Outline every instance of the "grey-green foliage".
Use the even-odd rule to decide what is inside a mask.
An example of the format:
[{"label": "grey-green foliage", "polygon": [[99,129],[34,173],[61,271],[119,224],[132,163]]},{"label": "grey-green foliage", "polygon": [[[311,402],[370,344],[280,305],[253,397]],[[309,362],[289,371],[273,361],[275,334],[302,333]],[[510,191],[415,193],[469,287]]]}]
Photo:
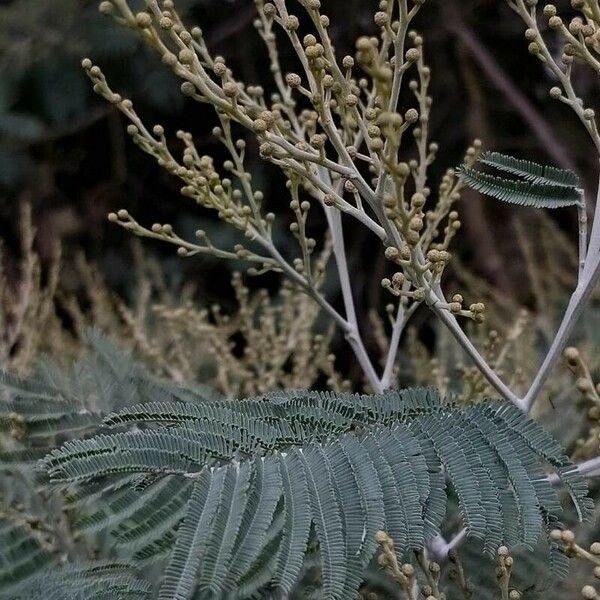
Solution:
[{"label": "grey-green foliage", "polygon": [[[446,477],[456,495],[468,530],[490,552],[500,543],[532,547],[558,517],[561,507],[543,472],[554,467],[571,494],[582,519],[591,511],[584,484],[555,442],[510,405],[491,403],[460,409],[442,401],[433,390],[408,390],[377,396],[336,395],[312,392],[279,393],[248,400],[222,400],[208,389],[158,381],[98,333],[91,334],[92,353],[66,372],[45,362],[31,379],[3,376],[5,398],[0,409],[3,445],[16,432],[15,448],[4,448],[0,461],[4,473],[27,474],[38,457],[55,447],[43,462],[47,474],[65,486],[71,503],[58,503],[56,513],[66,508],[71,531],[102,551],[101,555],[126,560],[136,567],[160,573],[166,560],[160,593],[161,598],[248,598],[295,589],[303,576],[308,587],[317,584],[305,574],[322,562],[323,589],[314,589],[318,597],[352,597],[376,548],[374,534],[382,527],[392,534],[400,551],[421,547],[441,527],[446,509]],[[39,582],[67,580],[56,592],[93,598],[92,579],[72,575],[90,572],[89,567],[73,562],[87,555],[66,552],[72,564],[69,570],[48,571],[48,566],[64,555],[43,529],[41,535],[29,526],[5,519],[0,527],[9,543],[0,544],[0,597],[48,598]],[[121,581],[136,581],[131,590],[143,597],[149,587],[132,573],[107,570],[116,574],[109,586],[110,573],[98,590],[111,589],[115,598]],[[559,549],[550,547],[550,557],[559,573],[566,559]],[[0,492],[3,506],[16,504]],[[43,496],[45,508],[53,497]]]},{"label": "grey-green foliage", "polygon": [[31,574],[42,570],[50,566],[53,561],[51,553],[43,546],[43,540],[36,538],[30,530],[23,525],[5,520],[0,520],[0,597],[4,597],[4,595],[15,582],[25,580]]},{"label": "grey-green foliage", "polygon": [[[87,436],[97,431],[103,420],[111,411],[144,402],[167,399],[171,401],[219,397],[214,391],[202,386],[191,388],[155,378],[133,359],[129,353],[120,349],[98,331],[94,330],[89,333],[89,352],[69,369],[64,369],[49,359],[41,359],[31,377],[23,378],[0,371],[0,598],[14,598],[19,588],[57,560],[91,556],[90,548],[95,547],[110,552],[116,542],[128,558],[138,551],[154,556],[162,547],[171,548],[173,527],[181,517],[189,496],[189,486],[164,478],[143,490],[143,482],[122,480],[113,487],[99,486],[97,490],[87,489],[84,497],[53,494],[48,488],[47,477],[36,469],[37,461],[66,440]],[[106,536],[108,522],[112,535]]]},{"label": "grey-green foliage", "polygon": [[[376,551],[375,533],[381,528],[389,532],[400,552],[422,547],[443,525],[447,501],[447,482],[455,493],[469,535],[480,539],[489,553],[502,543],[533,548],[562,513],[558,496],[545,475],[545,469],[555,470],[582,520],[592,515],[586,485],[558,445],[542,428],[511,405],[494,401],[462,408],[446,403],[432,389],[416,389],[371,396],[306,392],[277,393],[254,399],[153,402],[116,412],[105,419],[105,425],[116,430],[85,439],[68,441],[45,458],[42,465],[54,482],[79,485],[91,482],[96,495],[103,486],[128,494],[121,484],[144,476],[144,494],[176,480],[190,499],[174,513],[160,509],[164,502],[123,520],[118,513],[130,510],[127,502],[115,505],[112,517],[124,527],[161,527],[159,550],[170,555],[159,593],[159,599],[210,598],[249,598],[261,593],[290,593],[300,576],[309,539],[316,539],[322,568],[322,595],[326,598],[352,598],[361,583],[364,570]],[[557,567],[565,560],[558,548],[550,547]]]},{"label": "grey-green foliage", "polygon": [[97,561],[93,563],[43,570],[31,579],[26,590],[11,596],[12,600],[31,600],[35,598],[50,600],[144,600],[151,598],[152,590],[150,584],[134,573],[130,565],[126,563],[111,561]]},{"label": "grey-green foliage", "polygon": [[205,386],[188,387],[154,377],[131,357],[131,353],[122,350],[97,330],[90,330],[88,337],[89,352],[67,370],[48,358],[44,358],[38,362],[33,375],[23,378],[0,370],[0,433],[22,442],[23,452],[5,452],[0,454],[0,468],[9,468],[14,461],[20,463],[26,459],[28,451],[36,452],[32,447],[46,448],[71,437],[79,437],[96,429],[107,414],[120,408],[158,399],[184,400],[202,398],[216,399],[219,394]]},{"label": "grey-green foliage", "polygon": [[581,204],[582,198],[577,176],[571,171],[543,165],[533,162],[494,152],[486,152],[479,158],[479,162],[498,171],[515,176],[511,178],[483,172],[471,166],[461,165],[457,170],[458,175],[467,185],[480,192],[506,202],[524,206],[540,208],[557,208]]}]

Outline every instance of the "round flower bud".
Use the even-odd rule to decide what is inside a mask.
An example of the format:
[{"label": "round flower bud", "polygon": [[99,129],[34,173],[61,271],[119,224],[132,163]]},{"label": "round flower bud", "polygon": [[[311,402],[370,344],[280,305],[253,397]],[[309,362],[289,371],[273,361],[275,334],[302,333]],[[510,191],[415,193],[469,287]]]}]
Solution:
[{"label": "round flower bud", "polygon": [[[315,60],[322,56],[322,52],[318,45],[311,45],[313,46],[308,46],[305,50],[305,54],[308,59],[316,62],[317,61]],[[315,66],[316,68],[316,63]]]},{"label": "round flower bud", "polygon": [[382,150],[384,146],[384,141],[380,138],[375,138],[370,141],[370,146],[373,151],[378,152]]},{"label": "round flower bud", "polygon": [[416,62],[419,58],[421,54],[418,48],[411,48],[406,52],[405,57],[408,62]]},{"label": "round flower bud", "polygon": [[312,34],[308,34],[303,38],[303,43],[305,47],[314,46],[317,44],[317,40],[315,36]]},{"label": "round flower bud", "polygon": [[413,108],[410,108],[412,109],[407,110],[404,117],[407,122],[410,123],[414,123],[418,120],[419,116],[419,114],[417,110]]},{"label": "round flower bud", "polygon": [[362,52],[368,52],[366,51],[372,50],[372,46],[371,41],[368,37],[364,36],[362,36],[357,39],[356,44],[356,49]]},{"label": "round flower bud", "polygon": [[595,555],[600,555],[600,542],[595,542],[591,544],[590,548],[590,552]]},{"label": "round flower bud", "polygon": [[189,96],[195,95],[196,89],[193,83],[189,81],[186,81],[181,84],[181,91],[184,95]]},{"label": "round flower bud", "polygon": [[380,27],[384,27],[389,21],[389,17],[387,13],[382,11],[380,11],[375,13],[374,17],[374,21],[376,25]]},{"label": "round flower bud", "polygon": [[256,133],[263,133],[267,130],[268,126],[264,119],[256,119],[252,125]]},{"label": "round flower bud", "polygon": [[225,95],[228,97],[233,98],[239,95],[239,88],[237,84],[233,82],[226,82],[223,86],[223,90]]},{"label": "round flower bud", "polygon": [[316,149],[319,149],[324,147],[325,146],[326,138],[321,134],[316,134],[312,135],[309,142],[312,147]]},{"label": "round flower bud", "polygon": [[111,1],[106,0],[102,2],[101,2],[99,6],[99,12],[104,15],[111,15],[114,10],[114,6]]},{"label": "round flower bud", "polygon": [[170,52],[165,52],[162,56],[162,62],[166,65],[170,67],[173,67],[178,61],[177,57],[174,53]]},{"label": "round flower bud", "polygon": [[572,363],[576,363],[580,357],[580,353],[576,347],[568,347],[564,349],[563,355],[568,362]]},{"label": "round flower bud", "polygon": [[380,544],[385,543],[389,543],[390,539],[388,535],[385,531],[381,530],[378,530],[375,535],[375,540]]},{"label": "round flower bud", "polygon": [[551,28],[555,29],[559,28],[562,24],[562,19],[558,16],[553,16],[549,19],[548,23]]},{"label": "round flower bud", "polygon": [[575,536],[572,530],[563,530],[561,533],[561,540],[566,543],[569,544],[573,543],[575,540]]},{"label": "round flower bud", "polygon": [[553,4],[549,4],[544,7],[543,11],[545,16],[550,17],[554,17],[557,13],[557,11],[556,6],[552,5]]},{"label": "round flower bud", "polygon": [[266,3],[264,6],[263,11],[265,15],[265,16],[270,17],[269,18],[274,16],[277,12],[276,7],[271,3]]},{"label": "round flower bud", "polygon": [[590,120],[594,119],[595,115],[595,111],[594,110],[590,108],[586,108],[583,112],[583,115],[586,120]]},{"label": "round flower bud", "polygon": [[262,119],[268,126],[272,126],[274,124],[275,120],[275,116],[273,112],[268,110],[266,110],[261,112],[258,118]]},{"label": "round flower bud", "polygon": [[405,278],[404,274],[400,272],[395,272],[392,278],[392,280],[393,284],[397,287],[401,286],[404,282]]},{"label": "round flower bud", "polygon": [[288,85],[292,88],[296,88],[300,86],[302,81],[301,82],[301,78],[298,74],[294,73],[288,73],[286,76],[286,81]]},{"label": "round flower bud", "polygon": [[569,31],[572,35],[577,36],[581,31],[583,27],[583,23],[582,23],[581,19],[577,18],[572,20],[569,24]]},{"label": "round flower bud", "polygon": [[152,19],[151,15],[146,12],[138,12],[135,17],[136,23],[139,27],[144,28],[149,28],[152,24]]},{"label": "round flower bud", "polygon": [[537,33],[535,29],[529,28],[525,30],[525,38],[529,41],[534,41],[537,37]]},{"label": "round flower bud", "polygon": [[415,208],[419,208],[423,207],[426,201],[425,197],[422,193],[418,192],[411,197],[411,205],[415,207]]},{"label": "round flower bud", "polygon": [[322,82],[324,89],[328,89],[332,88],[335,82],[333,76],[329,74],[326,74],[323,78]]},{"label": "round flower bud", "polygon": [[422,230],[424,225],[422,219],[418,217],[414,217],[410,220],[409,227],[410,229],[414,231],[420,231]]},{"label": "round flower bud", "polygon": [[351,69],[354,65],[354,60],[352,56],[347,55],[343,57],[342,62],[342,66],[346,69]]},{"label": "round flower bud", "polygon": [[224,62],[218,61],[217,60],[214,64],[213,69],[214,73],[220,77],[223,77],[227,72],[227,68]]},{"label": "round flower bud", "polygon": [[352,193],[356,193],[356,187],[352,181],[350,180],[345,180],[344,183],[344,188],[347,192]]},{"label": "round flower bud", "polygon": [[285,19],[284,23],[284,27],[289,31],[296,31],[299,27],[299,19],[294,15],[290,15]]},{"label": "round flower bud", "polygon": [[554,86],[550,89],[549,93],[552,98],[556,99],[560,98],[562,94],[562,90],[558,87]]},{"label": "round flower bud", "polygon": [[403,574],[407,577],[411,577],[414,575],[415,571],[413,565],[409,563],[406,563],[402,565],[401,570]]},{"label": "round flower bud", "polygon": [[459,302],[451,302],[449,305],[450,310],[453,314],[457,314],[461,311],[462,307],[461,303]]},{"label": "round flower bud", "polygon": [[594,587],[589,585],[587,585],[582,588],[581,593],[582,597],[586,600],[593,600],[598,597],[597,596],[596,591]]},{"label": "round flower bud", "polygon": [[440,565],[436,562],[431,562],[429,565],[429,570],[430,572],[435,574],[440,572]]}]

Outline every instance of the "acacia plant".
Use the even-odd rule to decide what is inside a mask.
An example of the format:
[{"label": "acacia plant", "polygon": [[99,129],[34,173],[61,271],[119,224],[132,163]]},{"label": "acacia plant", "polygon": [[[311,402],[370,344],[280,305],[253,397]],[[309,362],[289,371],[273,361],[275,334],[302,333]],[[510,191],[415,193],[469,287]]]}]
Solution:
[{"label": "acacia plant", "polygon": [[[290,597],[305,572],[307,557],[316,555],[320,570],[316,585],[324,598],[350,598],[358,592],[379,543],[384,557],[381,562],[399,582],[406,598],[442,598],[436,567],[423,568],[427,583],[415,579],[410,565],[399,568],[395,561],[415,551],[419,564],[431,566],[430,558],[457,560],[453,551],[468,534],[481,540],[487,553],[499,552],[501,598],[517,598],[509,587],[512,547],[532,548],[545,539],[552,564],[560,571],[573,539],[556,531],[562,511],[554,486],[565,486],[581,521],[592,514],[582,475],[600,474],[598,457],[574,466],[554,440],[528,416],[600,276],[600,210],[596,214],[588,237],[586,199],[575,173],[496,153],[481,154],[481,142],[472,142],[459,169],[449,168],[435,188],[427,173],[439,149],[429,138],[431,69],[426,65],[424,39],[411,27],[425,0],[381,0],[374,15],[375,35],[358,38],[354,55],[337,56],[329,31],[330,23],[320,0],[257,0],[256,29],[264,42],[273,79],[264,86],[238,80],[224,57],[212,55],[199,27],[188,28],[179,17],[173,1],[104,0],[100,10],[139,34],[181,81],[182,94],[213,107],[218,124],[212,132],[230,156],[222,165],[199,153],[189,132],[176,132],[182,152],[176,154],[162,125],[145,126],[130,100],[113,91],[100,68],[86,58],[82,63],[96,90],[129,119],[127,131],[137,145],[182,182],[181,195],[216,213],[225,226],[238,230],[243,241],[231,248],[220,248],[201,230],[194,240],[182,238],[169,223],[144,224],[123,208],[108,218],[138,235],[172,243],[181,257],[204,255],[247,261],[249,274],[280,272],[294,289],[307,294],[344,333],[373,395],[300,391],[269,394],[244,400],[209,399],[196,389],[144,384],[130,402],[112,403],[118,410],[102,417],[109,431],[84,440],[73,439],[48,453],[41,466],[52,481],[91,490],[92,498],[110,503],[95,516],[117,536],[139,527],[147,544],[130,557],[135,565],[166,556],[166,566],[158,594],[160,599]],[[452,257],[450,246],[461,225],[456,205],[465,184],[499,200],[545,209],[576,206],[579,220],[579,281],[542,363],[525,393],[507,386],[461,326],[459,319],[483,322],[486,306],[444,291],[443,274]],[[399,342],[410,317],[423,304],[450,332],[501,400],[460,407],[425,389],[396,391]],[[525,22],[531,51],[545,61],[559,83],[549,93],[575,110],[600,154],[600,140],[593,111],[576,95],[571,74],[577,61],[596,70],[600,11],[595,0],[572,0],[579,15],[566,27],[551,5],[543,11],[566,44],[560,64],[549,50],[538,26],[536,0],[506,0]],[[379,240],[391,274],[380,282],[392,301],[388,346],[381,370],[365,348],[346,257],[344,227],[353,218]],[[261,157],[285,176],[289,220],[277,218],[244,164],[249,143],[255,138]],[[10,400],[13,421],[23,399],[63,402],[60,391],[46,384],[7,380],[16,395]],[[455,493],[464,528],[448,542],[441,535],[447,503],[446,480]],[[343,310],[336,309],[323,293],[329,247],[342,294]],[[288,261],[273,232],[286,225],[297,244],[297,256]],[[328,227],[321,239],[314,238],[310,215],[323,210]],[[280,59],[278,36],[286,39],[296,66]],[[69,575],[79,591],[94,569]],[[65,410],[78,412],[75,389]],[[141,585],[138,597],[151,593]]]},{"label": "acacia plant", "polygon": [[[432,71],[426,64],[423,38],[410,25],[425,2],[382,2],[374,17],[379,35],[357,39],[355,56],[337,56],[328,32],[329,20],[318,1],[301,1],[295,4],[307,17],[301,21],[285,2],[257,2],[258,19],[254,23],[267,48],[275,91],[269,94],[262,86],[239,82],[223,57],[211,55],[199,27],[188,28],[180,20],[172,2],[148,2],[145,10],[136,13],[125,0],[111,1],[101,3],[100,10],[138,32],[182,81],[181,92],[197,101],[212,105],[221,124],[212,131],[232,157],[219,168],[209,156],[199,155],[189,132],[176,132],[184,147],[181,160],[171,152],[162,126],[145,127],[130,101],[111,89],[100,68],[87,59],[82,62],[97,92],[116,105],[131,122],[127,130],[137,145],[156,158],[158,164],[182,180],[181,194],[216,212],[225,224],[239,230],[248,241],[227,249],[215,247],[202,230],[194,241],[182,239],[169,224],[142,225],[124,209],[108,217],[138,235],[164,240],[177,246],[180,256],[210,255],[248,260],[250,274],[278,270],[313,298],[343,331],[373,391],[380,392],[391,387],[400,338],[408,320],[419,305],[424,304],[445,324],[499,395],[528,411],[562,350],[570,330],[598,278],[597,252],[588,253],[584,210],[580,209],[580,281],[558,334],[530,388],[522,397],[503,383],[460,327],[458,317],[482,321],[486,307],[476,301],[466,306],[460,293],[447,300],[440,281],[451,256],[449,245],[461,225],[456,206],[465,177],[476,161],[482,144],[477,140],[466,152],[462,178],[448,168],[435,194],[427,173],[439,147],[429,140],[428,125],[433,99],[427,94]],[[343,229],[345,219],[356,219],[379,239],[393,274],[381,282],[396,303],[384,372],[378,372],[362,341],[347,265]],[[274,243],[273,229],[279,225],[244,166],[246,146],[244,131],[256,136],[262,158],[281,169],[287,180],[291,217],[290,232],[298,243],[298,257],[288,262]],[[502,199],[549,209],[570,204],[585,205],[575,177],[557,169],[546,169],[546,187],[540,186],[544,174],[543,167],[522,163],[514,165],[524,181],[503,187]],[[332,307],[319,288],[325,265],[314,253],[327,242],[309,236],[310,210],[324,210],[328,223],[336,269],[344,301],[343,313]],[[593,111],[582,107],[566,74],[557,66],[567,97],[552,89],[552,95],[570,103],[592,136],[597,139]],[[297,57],[298,72],[284,72],[279,57],[276,35],[285,36]],[[415,99],[409,105],[400,106],[401,91],[406,82]]]}]

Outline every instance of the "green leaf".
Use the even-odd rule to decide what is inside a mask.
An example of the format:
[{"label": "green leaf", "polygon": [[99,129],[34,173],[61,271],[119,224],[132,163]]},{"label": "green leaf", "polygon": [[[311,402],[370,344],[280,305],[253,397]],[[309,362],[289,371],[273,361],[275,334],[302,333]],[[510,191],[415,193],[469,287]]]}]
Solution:
[{"label": "green leaf", "polygon": [[551,166],[539,164],[531,161],[520,159],[507,155],[496,152],[486,152],[479,157],[478,161],[482,163],[502,171],[516,175],[532,182],[551,185],[560,185],[575,188],[579,187],[579,179],[576,174],[569,170],[561,169]]},{"label": "green leaf", "polygon": [[[133,472],[152,476],[144,487],[148,504],[137,503],[132,513],[121,503],[130,497],[119,488],[122,499],[116,506],[116,515],[128,515],[116,531],[124,540],[141,538],[145,544],[136,555],[141,561],[165,554],[173,547],[159,599],[183,599],[198,594],[243,598],[271,590],[290,594],[302,576],[311,530],[319,550],[314,557],[322,566],[322,594],[329,598],[351,598],[360,587],[365,570],[376,552],[375,533],[380,528],[392,535],[399,556],[424,547],[439,531],[447,506],[447,485],[455,490],[468,534],[483,541],[484,549],[491,556],[501,543],[532,548],[555,524],[563,510],[544,470],[550,465],[568,491],[582,520],[594,514],[585,483],[557,443],[546,431],[509,403],[487,402],[461,408],[446,402],[432,389],[411,389],[370,396],[299,391],[275,393],[243,400],[212,400],[199,396],[191,402],[152,402],[122,410],[106,419],[111,426],[132,429],[67,443],[44,458],[43,465],[56,482],[114,486],[121,476],[128,482]],[[161,477],[182,482],[182,489],[194,482],[190,503],[171,502],[158,486]],[[552,559],[560,571],[562,562]]]},{"label": "green leaf", "polygon": [[576,205],[580,205],[582,201],[580,190],[572,186],[555,183],[547,183],[542,180],[531,181],[527,180],[512,180],[479,171],[463,164],[456,171],[462,181],[475,190],[505,202],[527,207],[544,208],[552,209]]}]

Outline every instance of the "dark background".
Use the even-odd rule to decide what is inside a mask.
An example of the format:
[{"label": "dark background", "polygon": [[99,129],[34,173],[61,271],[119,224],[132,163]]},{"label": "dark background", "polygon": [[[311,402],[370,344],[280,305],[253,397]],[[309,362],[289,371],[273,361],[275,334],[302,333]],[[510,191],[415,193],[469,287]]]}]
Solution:
[{"label": "dark background", "polygon": [[[235,242],[230,231],[221,227],[215,216],[193,206],[178,194],[179,184],[129,141],[122,116],[100,98],[95,97],[79,65],[82,56],[89,56],[103,68],[113,89],[132,99],[147,124],[161,123],[176,144],[174,133],[180,126],[194,133],[199,152],[223,156],[209,133],[216,122],[211,108],[186,99],[179,93],[179,82],[134,36],[97,12],[97,3],[78,0],[7,0],[0,4],[0,229],[9,257],[17,252],[16,222],[20,201],[31,202],[38,231],[37,250],[47,262],[58,239],[63,249],[62,284],[75,293],[81,284],[72,266],[75,255],[83,250],[90,261],[101,265],[110,286],[126,297],[129,289],[131,235],[106,221],[106,213],[124,206],[143,223],[170,222],[183,234],[202,226],[221,247]],[[433,108],[430,138],[440,144],[439,156],[430,173],[434,191],[444,170],[459,164],[471,139],[481,137],[486,148],[575,169],[581,176],[585,189],[594,189],[598,158],[578,121],[568,108],[548,97],[553,81],[541,63],[528,53],[522,24],[501,0],[427,0],[414,25],[424,35],[426,59],[432,68]],[[457,243],[462,262],[497,289],[527,306],[530,301],[520,250],[514,244],[514,220],[528,213],[485,202],[473,193],[466,193],[459,208],[465,227]],[[250,0],[187,0],[176,4],[187,16],[187,22],[201,24],[211,49],[225,56],[241,80],[260,83],[268,78],[268,65],[262,44],[252,25],[255,4]],[[147,241],[144,248],[161,258],[172,281],[191,280],[197,283],[199,300],[206,304],[231,297],[230,273],[239,266],[209,259],[178,259],[171,246]],[[385,271],[385,261],[376,240],[349,222],[346,236],[358,307],[385,305],[379,282]],[[377,3],[363,0],[323,0],[322,10],[331,17],[331,33],[340,56],[352,50],[356,36],[376,30],[371,18]],[[283,180],[260,163],[255,145],[249,145],[250,169],[263,188],[271,211],[286,213],[287,203],[281,193]],[[576,71],[578,88],[593,108],[598,83],[591,71]],[[561,229],[576,237],[574,211],[552,214]],[[249,283],[277,289],[277,278],[270,276]],[[334,284],[327,290],[334,303],[340,302]],[[569,14],[569,2],[558,2],[559,11]],[[410,96],[402,100],[410,107]]]}]

